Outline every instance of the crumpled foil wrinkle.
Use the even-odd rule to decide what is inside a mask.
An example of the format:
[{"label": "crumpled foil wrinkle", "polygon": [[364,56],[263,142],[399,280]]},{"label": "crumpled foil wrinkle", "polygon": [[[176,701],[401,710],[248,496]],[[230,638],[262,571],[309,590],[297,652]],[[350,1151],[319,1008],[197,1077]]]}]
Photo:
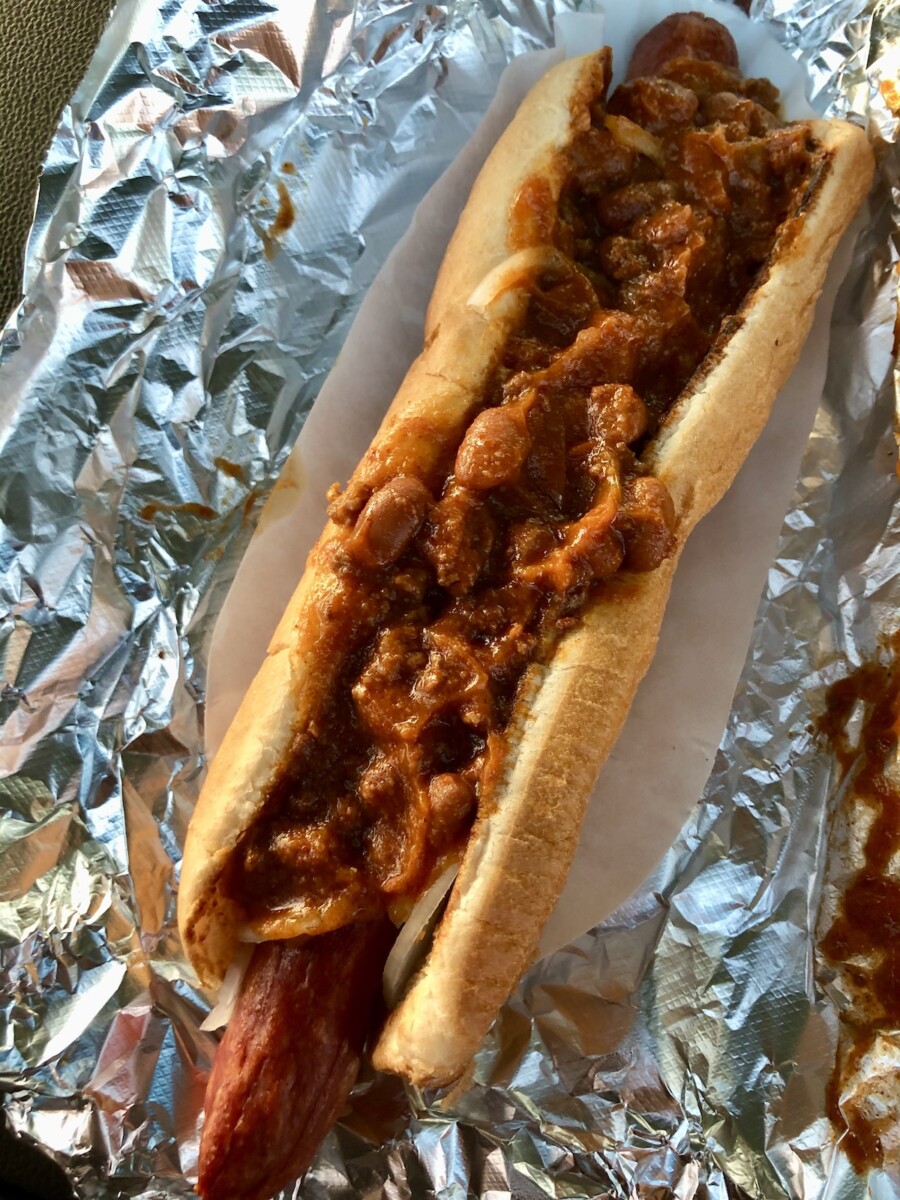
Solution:
[{"label": "crumpled foil wrinkle", "polygon": [[[27,262],[25,299],[0,338],[0,645],[3,657],[0,848],[0,1077],[9,1125],[62,1162],[80,1197],[188,1195],[196,1166],[202,1094],[215,1040],[199,1028],[207,1007],[181,957],[172,901],[183,839],[202,773],[204,675],[211,629],[262,505],[374,276],[408,221],[410,198],[422,195],[475,127],[508,60],[552,42],[554,18],[575,0],[295,4],[290,0],[138,0],[120,5],[48,152]],[[881,157],[880,179],[835,312],[827,387],[763,600],[728,728],[700,808],[644,889],[594,932],[534,967],[477,1057],[469,1090],[446,1096],[402,1092],[397,1082],[366,1075],[348,1117],[329,1137],[302,1188],[307,1197],[675,1197],[679,1199],[863,1197],[867,1184],[851,1172],[822,1113],[838,1018],[816,974],[813,947],[835,783],[830,757],[809,729],[826,686],[896,627],[898,546],[891,346],[898,256],[900,8],[896,0],[845,0],[824,6],[784,0],[757,0],[753,11],[802,62],[831,113],[869,120]],[[900,1196],[900,1178],[881,1178],[879,1196]]]}]

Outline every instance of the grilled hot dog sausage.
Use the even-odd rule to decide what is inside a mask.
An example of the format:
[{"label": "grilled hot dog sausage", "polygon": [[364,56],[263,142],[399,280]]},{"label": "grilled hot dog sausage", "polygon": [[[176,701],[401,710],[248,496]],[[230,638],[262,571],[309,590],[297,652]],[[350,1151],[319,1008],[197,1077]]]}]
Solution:
[{"label": "grilled hot dog sausage", "polygon": [[219,1048],[207,1088],[197,1190],[205,1200],[264,1200],[305,1171],[324,1137],[345,1106],[368,1037],[380,1010],[381,973],[394,934],[391,923],[383,920],[348,926],[317,938],[258,944],[242,984],[237,1004]]}]

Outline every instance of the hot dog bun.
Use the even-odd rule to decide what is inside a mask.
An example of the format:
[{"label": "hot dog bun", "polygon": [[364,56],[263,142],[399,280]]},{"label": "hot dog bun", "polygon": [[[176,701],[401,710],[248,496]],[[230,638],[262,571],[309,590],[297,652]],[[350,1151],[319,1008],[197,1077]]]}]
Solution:
[{"label": "hot dog bun", "polygon": [[[444,261],[426,317],[424,351],[412,365],[379,430],[349,485],[373,485],[437,455],[442,436],[471,410],[526,299],[524,289],[506,291],[489,315],[465,304],[478,282],[510,257],[504,205],[493,211],[491,195],[514,196],[523,182],[536,173],[545,174],[557,191],[562,179],[552,166],[555,154],[569,142],[574,132],[589,123],[585,99],[601,90],[609,73],[610,56],[605,53],[561,63],[530,92],[478,178]],[[316,653],[321,625],[327,614],[333,571],[324,551],[336,539],[346,541],[348,530],[330,521],[309,557],[306,570],[269,644],[267,657],[243,701],[212,764],[188,830],[179,891],[179,926],[190,959],[205,984],[219,985],[238,945],[240,916],[220,886],[224,868],[241,835],[259,813],[271,774],[288,752],[294,728],[330,680]],[[300,912],[267,933],[273,938],[326,931],[318,915]],[[530,131],[523,147],[523,130]]]},{"label": "hot dog bun", "polygon": [[[419,1084],[444,1083],[458,1076],[532,956],[536,939],[561,889],[576,843],[586,799],[626,717],[637,686],[652,657],[678,552],[648,574],[621,573],[588,604],[578,626],[564,636],[549,663],[533,668],[515,707],[502,774],[483,802],[432,950],[375,1047],[374,1062]],[[424,353],[413,364],[370,449],[347,488],[372,489],[437,459],[472,411],[527,300],[527,282],[541,253],[553,254],[538,223],[525,231],[509,222],[512,209],[526,182],[539,174],[554,200],[562,187],[561,152],[591,121],[589,106],[609,71],[609,55],[603,52],[555,67],[528,96],[480,174],[447,253],[426,317]],[[644,453],[646,464],[668,488],[675,506],[678,551],[695,524],[723,495],[765,423],[776,393],[799,355],[833,247],[871,184],[872,156],[862,131],[839,122],[813,122],[810,130],[819,147],[815,180],[800,211],[785,222],[761,277]],[[296,906],[248,927],[221,883],[241,834],[258,818],[271,777],[288,753],[293,733],[334,677],[316,651],[334,596],[333,547],[352,536],[348,527],[330,521],[269,647],[269,654],[212,765],[188,835],[179,896],[180,928],[190,958],[206,984],[219,983],[241,938],[282,938],[327,931],[348,919],[340,904]]]},{"label": "hot dog bun", "polygon": [[829,156],[814,197],[802,220],[785,228],[763,279],[677,405],[647,454],[655,474],[666,484],[675,502],[679,550],[653,572],[615,580],[562,644],[517,717],[507,769],[491,810],[477,823],[451,899],[426,962],[399,1007],[390,1016],[374,1053],[374,1064],[424,1085],[450,1082],[465,1068],[505,999],[533,957],[535,942],[561,891],[575,849],[587,799],[625,721],[639,683],[651,662],[679,554],[692,528],[723,497],[764,426],[778,392],[796,362],[807,335],[831,255],[847,223],[871,185],[871,152],[862,130],[844,123],[815,122],[812,129]]}]

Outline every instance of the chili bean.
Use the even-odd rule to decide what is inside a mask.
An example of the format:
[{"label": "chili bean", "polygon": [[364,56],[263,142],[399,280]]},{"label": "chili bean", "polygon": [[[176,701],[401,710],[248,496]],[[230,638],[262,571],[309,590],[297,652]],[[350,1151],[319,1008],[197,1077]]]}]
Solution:
[{"label": "chili bean", "polygon": [[658,77],[635,79],[618,87],[609,102],[609,112],[615,115],[624,115],[654,134],[665,133],[673,128],[692,124],[699,107],[699,100],[694,92],[673,81]]},{"label": "chili bean", "polygon": [[485,490],[514,482],[517,478],[530,449],[530,439],[521,415],[502,406],[486,409],[477,415],[467,430],[457,454],[455,471],[458,482],[474,490]]},{"label": "chili bean", "polygon": [[366,568],[388,567],[399,559],[422,524],[432,500],[431,494],[422,482],[414,476],[402,475],[390,481],[372,495],[361,512],[347,546],[349,555]]},{"label": "chili bean", "polygon": [[633,54],[626,76],[628,80],[644,76],[657,76],[665,64],[673,59],[684,58],[718,62],[735,69],[739,63],[737,48],[731,35],[724,25],[699,13],[679,13],[665,18],[640,39]]},{"label": "chili bean", "polygon": [[594,435],[613,445],[629,445],[643,436],[649,426],[649,415],[646,405],[629,385],[607,384],[592,388],[589,402]]},{"label": "chili bean", "polygon": [[624,564],[627,569],[642,572],[654,570],[673,551],[675,516],[673,502],[664,484],[653,476],[633,478],[627,482],[624,491],[622,507],[615,523],[624,540],[625,548]]},{"label": "chili bean", "polygon": [[451,843],[467,823],[475,803],[475,796],[472,784],[461,775],[454,773],[445,773],[433,776],[429,788],[429,796],[431,804],[431,815],[429,829],[429,840],[433,846],[442,846]]}]

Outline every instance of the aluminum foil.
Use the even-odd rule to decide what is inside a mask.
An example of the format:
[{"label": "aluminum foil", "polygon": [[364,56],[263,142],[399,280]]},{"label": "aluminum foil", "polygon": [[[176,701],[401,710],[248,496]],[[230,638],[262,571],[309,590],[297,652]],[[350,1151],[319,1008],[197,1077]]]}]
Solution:
[{"label": "aluminum foil", "polygon": [[[120,4],[48,153],[26,267],[26,299],[0,340],[0,574],[3,664],[0,847],[0,1083],[11,1128],[61,1161],[81,1196],[173,1196],[190,1192],[202,1092],[215,1042],[198,1028],[207,1008],[180,956],[172,903],[181,846],[202,767],[204,674],[211,627],[262,504],[372,279],[421,195],[475,126],[510,58],[551,41],[553,18],[570,0],[459,0],[449,5],[265,0],[136,0]],[[753,10],[802,61],[831,112],[869,118],[881,153],[879,182],[836,309],[827,387],[764,598],[727,732],[699,811],[641,893],[596,931],[538,965],[506,1008],[476,1062],[469,1087],[449,1096],[404,1094],[394,1081],[365,1077],[348,1118],[329,1138],[301,1190],[310,1197],[723,1197],[900,1196],[900,1179],[853,1176],[822,1113],[838,1030],[834,1002],[815,970],[814,939],[835,781],[830,755],[810,730],[825,687],[898,625],[900,544],[891,362],[898,252],[900,8],[897,0],[757,0]]]}]

